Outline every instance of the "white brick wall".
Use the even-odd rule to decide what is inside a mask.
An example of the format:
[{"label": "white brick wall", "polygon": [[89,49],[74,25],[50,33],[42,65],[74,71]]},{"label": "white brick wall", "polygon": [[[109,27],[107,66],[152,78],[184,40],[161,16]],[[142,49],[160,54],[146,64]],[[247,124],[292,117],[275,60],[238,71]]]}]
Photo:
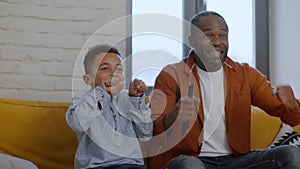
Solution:
[{"label": "white brick wall", "polygon": [[[126,14],[126,1],[122,0],[49,0],[45,1],[37,0],[1,0],[0,5],[0,97],[9,98],[33,100],[56,101],[62,101],[69,102],[72,95],[72,87],[73,73],[76,61],[82,48],[93,33],[109,24],[114,25],[107,30],[98,33],[96,41],[90,40],[89,45],[96,43],[108,43],[113,44],[125,38],[125,21],[115,25],[110,23]],[[80,83],[80,73],[75,75],[76,77],[75,82]],[[120,49],[124,49],[124,43],[121,44]],[[83,84],[77,84],[78,89]]]}]

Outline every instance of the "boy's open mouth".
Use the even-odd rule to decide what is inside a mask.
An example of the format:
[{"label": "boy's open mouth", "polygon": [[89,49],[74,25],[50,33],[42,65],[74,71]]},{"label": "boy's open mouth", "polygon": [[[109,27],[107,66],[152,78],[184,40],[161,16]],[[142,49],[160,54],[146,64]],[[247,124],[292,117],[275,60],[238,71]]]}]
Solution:
[{"label": "boy's open mouth", "polygon": [[104,83],[105,87],[109,88],[116,85],[117,84],[113,85],[115,84],[112,84],[112,82],[106,82]]}]

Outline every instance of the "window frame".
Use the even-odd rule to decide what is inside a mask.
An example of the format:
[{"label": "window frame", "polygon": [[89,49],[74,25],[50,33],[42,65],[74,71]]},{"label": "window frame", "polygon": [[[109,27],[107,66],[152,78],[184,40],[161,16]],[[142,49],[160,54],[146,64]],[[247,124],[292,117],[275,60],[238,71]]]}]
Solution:
[{"label": "window frame", "polygon": [[[270,74],[269,57],[269,0],[255,0],[254,11],[255,14],[254,19],[255,19],[254,24],[254,32],[255,30],[254,40],[255,44],[254,45],[255,61],[256,65],[255,67],[269,79]],[[189,21],[192,16],[196,13],[206,9],[206,4],[207,0],[193,0],[185,1],[183,0],[183,19]],[[126,34],[129,35],[126,41],[126,56],[130,56],[132,53],[132,35],[132,21],[131,17],[127,17],[128,19],[126,23]],[[127,69],[126,72],[126,87],[128,87],[131,80],[132,72],[132,57],[128,57],[125,64]],[[132,0],[128,0],[126,4],[126,15],[128,16],[132,14]],[[189,34],[189,28],[184,26],[183,31],[183,39],[187,45],[187,38]],[[189,47],[183,44],[182,56],[186,56],[189,51]]]},{"label": "window frame", "polygon": [[[126,17],[126,42],[124,43],[126,43],[125,47],[126,45],[125,53],[127,58],[126,59],[125,65],[126,69],[125,77],[126,83],[126,88],[129,88],[129,85],[131,81],[132,73],[132,57],[127,57],[132,55],[132,21],[132,17]],[[131,16],[132,14],[132,1],[134,0],[128,0],[126,3],[126,16]]]},{"label": "window frame", "polygon": [[267,78],[269,81],[270,75],[270,63],[269,56],[270,52],[269,29],[269,22],[270,24],[269,17],[269,0],[255,0],[255,50],[256,68],[264,74]]}]

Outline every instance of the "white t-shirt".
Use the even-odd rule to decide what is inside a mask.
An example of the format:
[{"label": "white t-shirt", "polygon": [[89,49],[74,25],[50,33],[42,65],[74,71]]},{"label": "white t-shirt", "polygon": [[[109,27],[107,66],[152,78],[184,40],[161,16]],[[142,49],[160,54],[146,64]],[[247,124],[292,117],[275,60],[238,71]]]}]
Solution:
[{"label": "white t-shirt", "polygon": [[202,95],[204,114],[203,140],[202,148],[199,156],[220,156],[232,154],[232,152],[229,146],[227,137],[225,121],[225,107],[224,84],[224,73],[222,68],[215,72],[208,72],[201,70],[197,65],[197,70],[200,80],[200,84]]}]

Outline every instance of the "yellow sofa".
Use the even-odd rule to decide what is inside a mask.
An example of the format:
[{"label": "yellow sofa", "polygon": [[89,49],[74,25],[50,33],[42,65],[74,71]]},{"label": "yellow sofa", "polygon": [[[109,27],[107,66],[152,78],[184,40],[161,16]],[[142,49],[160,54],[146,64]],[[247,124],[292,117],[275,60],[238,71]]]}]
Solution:
[{"label": "yellow sofa", "polygon": [[[65,113],[68,107],[68,103],[56,102],[43,102],[19,100],[0,98],[0,153],[7,154],[33,162],[39,169],[73,169],[73,161],[77,144],[77,139],[75,134],[66,123],[65,118]],[[280,128],[280,119],[271,117],[258,108],[253,108],[252,135],[252,149],[261,149],[269,146]],[[300,133],[300,125],[294,128]]]},{"label": "yellow sofa", "polygon": [[[276,117],[273,117],[267,114],[262,110],[256,107],[252,107],[252,113],[251,142],[251,146],[252,150],[261,149],[268,147],[272,142],[280,129],[281,123],[280,119]],[[300,132],[300,125],[298,125],[293,127],[299,134]]]},{"label": "yellow sofa", "polygon": [[33,162],[39,169],[73,169],[73,159],[75,154],[77,143],[77,139],[75,134],[68,126],[65,120],[65,113],[68,107],[68,103],[39,102],[33,101],[28,101],[0,98],[0,153],[7,154]]}]

